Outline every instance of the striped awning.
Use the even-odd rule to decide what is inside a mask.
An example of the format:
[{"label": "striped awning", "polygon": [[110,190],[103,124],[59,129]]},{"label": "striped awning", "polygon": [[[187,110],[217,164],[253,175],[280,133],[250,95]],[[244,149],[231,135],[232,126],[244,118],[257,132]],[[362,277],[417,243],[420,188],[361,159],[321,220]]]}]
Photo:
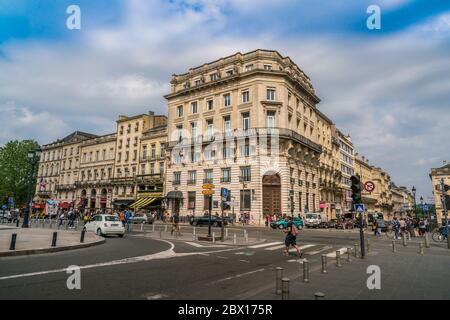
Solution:
[{"label": "striped awning", "polygon": [[137,210],[146,206],[150,204],[156,200],[158,198],[147,197],[143,197],[138,200],[130,205],[129,207],[134,209]]}]

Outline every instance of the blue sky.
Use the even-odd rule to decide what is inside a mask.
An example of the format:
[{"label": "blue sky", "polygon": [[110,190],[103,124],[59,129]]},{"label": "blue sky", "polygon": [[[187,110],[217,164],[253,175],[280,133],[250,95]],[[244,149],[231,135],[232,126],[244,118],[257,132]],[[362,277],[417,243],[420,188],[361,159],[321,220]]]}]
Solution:
[{"label": "blue sky", "polygon": [[[359,153],[390,172],[397,185],[415,186],[425,197],[432,196],[428,173],[430,168],[442,165],[442,160],[449,160],[450,139],[442,139],[442,132],[448,131],[450,117],[450,1],[381,0],[377,1],[355,0],[330,1],[316,0],[184,0],[128,0],[71,1],[67,0],[0,0],[0,120],[3,125],[0,129],[0,144],[12,139],[34,138],[44,144],[78,129],[99,134],[113,132],[116,115],[140,113],[149,110],[167,113],[163,95],[169,91],[170,75],[238,51],[244,52],[259,48],[275,49],[293,59],[311,78],[317,94],[322,100],[318,107],[333,119],[342,131],[350,133]],[[81,7],[82,30],[67,30],[66,25],[66,8],[73,3]],[[382,29],[373,31],[366,29],[367,7],[373,4],[380,5]]]}]

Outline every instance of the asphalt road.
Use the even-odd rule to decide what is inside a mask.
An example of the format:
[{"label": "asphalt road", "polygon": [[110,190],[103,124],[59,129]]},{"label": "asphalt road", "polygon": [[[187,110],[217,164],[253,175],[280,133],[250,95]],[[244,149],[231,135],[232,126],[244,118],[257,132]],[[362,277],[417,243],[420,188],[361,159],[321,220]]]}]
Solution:
[{"label": "asphalt road", "polygon": [[[301,262],[294,251],[288,258],[282,254],[283,235],[281,231],[262,228],[252,228],[248,231],[251,237],[256,232],[267,241],[262,244],[239,247],[191,243],[186,241],[151,239],[137,233],[129,234],[122,238],[107,238],[106,243],[95,247],[58,253],[40,255],[4,258],[0,259],[0,299],[176,299],[247,299],[271,290],[275,281],[275,267],[283,267],[285,276],[294,278],[300,275]],[[321,254],[327,254],[330,259],[334,259],[335,251],[351,246],[359,241],[359,234],[355,232],[318,230],[303,230],[298,237],[299,244],[304,247],[305,256],[310,262],[312,272],[317,272],[320,268]],[[64,270],[71,265],[81,266],[81,290],[69,290],[65,284],[69,276]],[[377,246],[385,249],[389,247],[389,240],[378,240]]]}]

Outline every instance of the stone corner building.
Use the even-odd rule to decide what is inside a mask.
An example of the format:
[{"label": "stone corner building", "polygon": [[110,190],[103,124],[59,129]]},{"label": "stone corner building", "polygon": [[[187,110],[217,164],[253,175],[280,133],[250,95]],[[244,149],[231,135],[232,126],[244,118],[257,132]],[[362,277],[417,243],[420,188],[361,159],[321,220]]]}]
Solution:
[{"label": "stone corner building", "polygon": [[[246,215],[252,224],[263,224],[266,215],[311,212],[319,212],[321,194],[327,195],[330,202],[339,203],[342,192],[339,184],[332,181],[340,178],[339,165],[333,154],[339,154],[338,138],[331,121],[316,108],[320,100],[316,95],[310,79],[289,57],[284,57],[276,51],[256,50],[245,54],[238,53],[191,69],[185,74],[173,75],[171,83],[171,93],[165,96],[168,102],[168,148],[169,154],[167,167],[166,190],[169,212],[183,215],[202,214],[209,206],[209,197],[202,194],[202,184],[209,183],[214,184],[213,213],[220,213],[220,191],[223,186],[231,191],[230,199],[234,206],[228,209],[224,214]],[[330,219],[335,212],[336,204],[327,210]]]},{"label": "stone corner building", "polygon": [[[450,185],[450,164],[445,164],[441,167],[431,169],[430,177],[432,185],[434,198],[435,201],[437,218],[438,223],[441,223],[443,218],[445,218],[445,213],[443,213],[442,198],[442,191],[440,185],[442,178],[446,185]],[[448,206],[446,210],[450,210],[450,206]],[[447,195],[448,196],[449,192]]]}]

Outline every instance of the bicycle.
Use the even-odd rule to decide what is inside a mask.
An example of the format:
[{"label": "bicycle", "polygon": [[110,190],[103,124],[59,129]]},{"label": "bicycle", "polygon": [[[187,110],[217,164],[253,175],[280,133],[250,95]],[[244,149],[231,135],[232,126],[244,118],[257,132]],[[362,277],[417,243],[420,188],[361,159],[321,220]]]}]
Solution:
[{"label": "bicycle", "polygon": [[[441,226],[439,229],[435,229],[432,234],[432,237],[433,241],[438,242],[442,242],[446,240],[449,232],[447,227],[445,226]],[[450,227],[449,228],[450,230]]]}]

